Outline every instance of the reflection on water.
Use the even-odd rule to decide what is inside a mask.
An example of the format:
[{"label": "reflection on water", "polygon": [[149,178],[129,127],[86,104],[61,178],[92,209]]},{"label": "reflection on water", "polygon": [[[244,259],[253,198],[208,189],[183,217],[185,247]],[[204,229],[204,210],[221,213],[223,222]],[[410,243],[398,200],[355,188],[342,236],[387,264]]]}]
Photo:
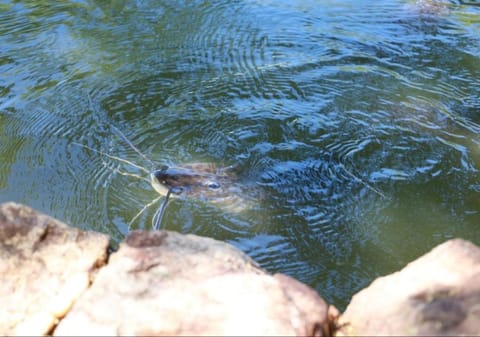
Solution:
[{"label": "reflection on water", "polygon": [[[158,196],[143,170],[111,157],[119,157],[151,170],[150,164],[121,139],[112,127],[117,127],[149,158],[159,165],[207,162],[223,167],[234,165],[239,174],[231,194],[250,206],[240,212],[216,205],[210,198],[184,198],[171,200],[162,223],[168,229],[208,236],[234,243],[269,270],[287,273],[315,287],[326,299],[342,309],[352,294],[376,277],[395,270],[449,237],[465,237],[480,245],[480,97],[480,8],[455,2],[399,1],[376,3],[361,1],[219,1],[215,2],[111,1],[78,2],[28,1],[0,3],[0,153],[0,200],[26,203],[78,227],[99,230],[121,241],[133,216]],[[149,228],[156,206],[150,207],[137,220],[135,228]],[[111,155],[105,156],[74,143]]]}]

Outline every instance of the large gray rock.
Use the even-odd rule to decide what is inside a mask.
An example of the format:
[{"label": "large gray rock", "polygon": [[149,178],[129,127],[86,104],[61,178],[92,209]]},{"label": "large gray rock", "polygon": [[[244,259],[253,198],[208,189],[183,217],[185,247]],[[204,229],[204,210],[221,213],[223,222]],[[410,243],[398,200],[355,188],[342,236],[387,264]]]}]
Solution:
[{"label": "large gray rock", "polygon": [[12,203],[0,204],[0,335],[42,335],[50,332],[59,319],[65,315],[73,303],[88,286],[95,270],[106,261],[109,240],[107,236],[97,233],[81,231],[70,227],[50,217],[39,213],[25,206]]},{"label": "large gray rock", "polygon": [[165,231],[153,232],[134,231],[130,234],[117,252],[111,255],[108,265],[99,272],[94,283],[74,306],[69,314],[59,323],[54,335],[257,335],[291,335],[304,336],[323,335],[328,333],[327,305],[312,289],[285,275],[268,275],[243,253],[229,245],[211,239]]},{"label": "large gray rock", "polygon": [[370,336],[379,335],[385,336],[392,335],[414,336],[427,335],[431,336],[440,335],[480,335],[480,248],[467,241],[459,239],[454,239],[441,244],[425,255],[414,261],[399,272],[377,279],[367,288],[356,294],[341,317],[339,323],[343,326],[340,335]]}]

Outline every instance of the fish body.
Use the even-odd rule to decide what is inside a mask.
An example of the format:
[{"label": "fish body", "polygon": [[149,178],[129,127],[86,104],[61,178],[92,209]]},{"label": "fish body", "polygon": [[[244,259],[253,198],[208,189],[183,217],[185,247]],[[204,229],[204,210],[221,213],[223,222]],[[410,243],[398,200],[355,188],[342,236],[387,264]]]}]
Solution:
[{"label": "fish body", "polygon": [[232,166],[224,167],[218,167],[212,163],[193,163],[170,167],[163,167],[152,172],[150,176],[151,180],[151,184],[155,191],[161,195],[165,196],[170,189],[172,197],[185,197],[194,198],[221,205],[228,209],[238,212],[251,206],[246,197],[247,193],[242,189],[246,188],[239,182],[239,178]]}]

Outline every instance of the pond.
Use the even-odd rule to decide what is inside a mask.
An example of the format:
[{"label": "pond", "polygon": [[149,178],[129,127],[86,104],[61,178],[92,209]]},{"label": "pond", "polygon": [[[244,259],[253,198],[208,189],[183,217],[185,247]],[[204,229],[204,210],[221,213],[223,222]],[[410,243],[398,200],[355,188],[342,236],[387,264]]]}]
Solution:
[{"label": "pond", "polygon": [[152,229],[152,218],[162,201],[151,203],[158,195],[149,182],[149,172],[161,166],[206,163],[225,169],[222,181],[232,199],[198,193],[170,199],[160,227],[219,239],[237,246],[269,271],[286,273],[312,286],[328,301],[343,310],[353,294],[377,277],[395,271],[441,242],[459,236],[480,245],[480,7],[458,1],[339,1],[320,0],[159,1],[146,0],[8,1],[0,2],[0,202],[12,201],[24,203],[76,227],[104,232],[121,242],[130,229]]}]

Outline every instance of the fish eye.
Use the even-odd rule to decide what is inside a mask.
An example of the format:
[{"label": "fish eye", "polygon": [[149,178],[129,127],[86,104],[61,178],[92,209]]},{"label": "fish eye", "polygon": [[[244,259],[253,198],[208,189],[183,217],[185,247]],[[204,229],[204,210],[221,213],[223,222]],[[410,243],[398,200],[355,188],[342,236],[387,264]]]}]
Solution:
[{"label": "fish eye", "polygon": [[216,189],[220,188],[220,184],[216,182],[209,182],[207,185],[208,187],[212,189]]}]

